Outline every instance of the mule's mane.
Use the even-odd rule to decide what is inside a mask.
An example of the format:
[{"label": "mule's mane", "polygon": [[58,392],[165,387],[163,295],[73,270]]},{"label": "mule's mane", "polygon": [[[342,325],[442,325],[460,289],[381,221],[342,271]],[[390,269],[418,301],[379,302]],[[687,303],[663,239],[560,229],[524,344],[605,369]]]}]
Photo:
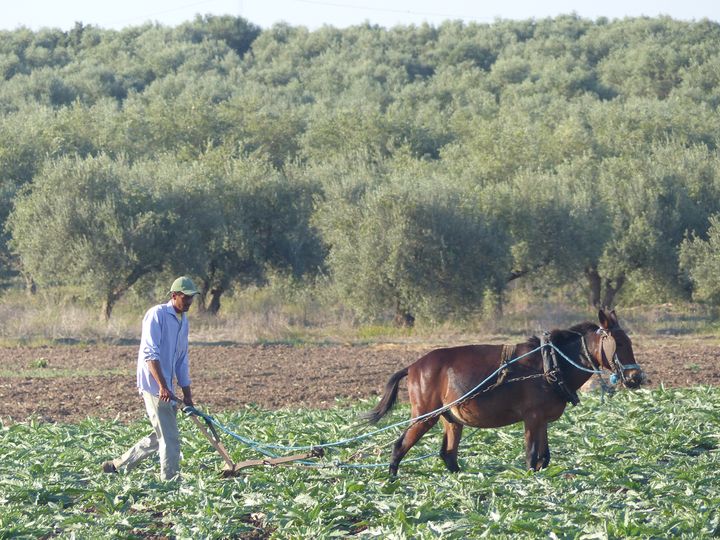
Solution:
[{"label": "mule's mane", "polygon": [[[583,335],[589,332],[595,332],[600,327],[596,324],[591,322],[584,322],[575,325],[565,330],[559,329],[551,330],[550,339],[555,345],[560,346],[570,342],[577,341],[579,338],[578,333]],[[540,345],[540,339],[536,336],[532,336],[528,338],[527,342],[530,347],[535,348]]]}]

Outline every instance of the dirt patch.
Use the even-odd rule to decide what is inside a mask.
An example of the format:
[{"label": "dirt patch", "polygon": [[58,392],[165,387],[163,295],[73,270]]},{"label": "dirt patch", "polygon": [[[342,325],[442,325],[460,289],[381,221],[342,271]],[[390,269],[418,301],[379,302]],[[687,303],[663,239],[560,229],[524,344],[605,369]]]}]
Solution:
[{"label": "dirt patch", "polygon": [[[330,407],[340,398],[368,398],[380,394],[390,374],[414,361],[434,346],[386,344],[371,346],[204,345],[191,343],[191,371],[195,402],[211,411],[235,410],[247,404],[256,404],[267,409],[308,407],[319,408]],[[61,345],[49,347],[0,348],[0,419],[19,421],[32,417],[51,422],[74,422],[90,417],[128,421],[143,417],[143,406],[135,388],[137,346],[93,346]],[[714,340],[646,337],[634,338],[634,345],[637,359],[649,377],[648,387],[680,387],[700,385],[720,385],[720,348]]]}]

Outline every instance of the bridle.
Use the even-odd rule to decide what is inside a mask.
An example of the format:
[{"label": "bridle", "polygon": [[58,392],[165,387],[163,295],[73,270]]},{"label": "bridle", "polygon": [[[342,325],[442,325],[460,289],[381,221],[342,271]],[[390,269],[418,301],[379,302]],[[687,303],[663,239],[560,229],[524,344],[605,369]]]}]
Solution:
[{"label": "bridle", "polygon": [[[642,371],[641,366],[636,363],[628,364],[622,364],[619,359],[616,352],[617,345],[615,339],[610,331],[600,327],[596,332],[600,337],[599,349],[601,362],[596,365],[592,355],[590,354],[584,334],[579,333],[582,346],[581,357],[594,369],[600,372],[604,370],[601,361],[604,357],[606,364],[612,368],[614,372],[610,379],[611,384],[615,384],[620,380],[625,386],[627,379],[625,376],[625,371],[633,369]],[[612,363],[607,359],[612,357]]]}]

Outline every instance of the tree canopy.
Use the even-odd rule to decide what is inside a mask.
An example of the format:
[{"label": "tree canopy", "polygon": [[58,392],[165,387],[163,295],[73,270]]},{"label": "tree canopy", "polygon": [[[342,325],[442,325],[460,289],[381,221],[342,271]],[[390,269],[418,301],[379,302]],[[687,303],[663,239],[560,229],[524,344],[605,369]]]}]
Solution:
[{"label": "tree canopy", "polygon": [[546,289],[582,282],[590,302],[613,304],[643,284],[652,284],[652,301],[675,297],[717,299],[707,249],[715,239],[720,203],[718,143],[720,139],[720,24],[707,20],[684,22],[665,17],[589,20],[569,15],[548,19],[410,26],[387,29],[366,24],[344,29],[326,27],[313,31],[280,23],[264,31],[243,18],[204,16],[176,27],[148,24],[118,31],[77,24],[72,30],[0,31],[0,276],[6,284],[19,272],[40,286],[81,285],[108,316],[114,302],[143,275],[157,271],[190,273],[203,284],[203,307],[217,313],[223,292],[249,283],[262,284],[270,271],[301,277],[325,274],[339,298],[361,316],[440,319],[473,314],[484,298],[500,296],[516,280],[531,279]]}]

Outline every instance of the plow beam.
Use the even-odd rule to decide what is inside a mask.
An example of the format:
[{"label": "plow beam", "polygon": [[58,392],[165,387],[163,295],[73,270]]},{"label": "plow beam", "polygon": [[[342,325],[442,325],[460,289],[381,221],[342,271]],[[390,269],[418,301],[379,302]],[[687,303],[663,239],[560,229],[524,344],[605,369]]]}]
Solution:
[{"label": "plow beam", "polygon": [[189,416],[201,432],[220,455],[225,463],[221,476],[227,478],[239,475],[243,469],[256,466],[274,466],[281,465],[303,460],[316,458],[325,456],[323,448],[313,448],[308,452],[288,456],[272,457],[268,457],[243,461],[237,463],[233,462],[224,446],[217,436],[211,435],[201,419],[196,414],[190,414]]}]

